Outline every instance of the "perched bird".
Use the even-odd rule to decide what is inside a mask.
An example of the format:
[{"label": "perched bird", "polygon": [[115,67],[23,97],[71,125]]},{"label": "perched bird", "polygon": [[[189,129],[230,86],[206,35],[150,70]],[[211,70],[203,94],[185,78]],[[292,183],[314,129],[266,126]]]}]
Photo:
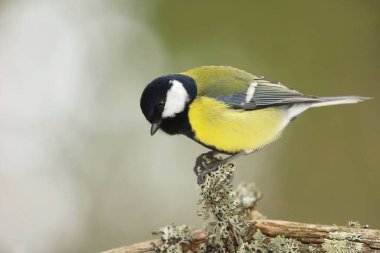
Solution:
[{"label": "perched bird", "polygon": [[[142,94],[140,102],[140,106],[145,117],[151,124],[151,135],[155,134],[157,130],[161,129],[168,134],[183,134],[215,152],[231,155],[221,162],[223,163],[230,161],[242,155],[251,153],[276,140],[290,121],[309,108],[332,105],[356,103],[368,99],[367,97],[353,96],[321,97],[305,95],[278,82],[272,81],[260,76],[256,76],[236,68],[225,66],[202,66],[177,74],[170,74],[159,77],[147,85]],[[204,176],[211,171],[217,169],[217,165],[198,174],[198,182],[202,182]]]}]

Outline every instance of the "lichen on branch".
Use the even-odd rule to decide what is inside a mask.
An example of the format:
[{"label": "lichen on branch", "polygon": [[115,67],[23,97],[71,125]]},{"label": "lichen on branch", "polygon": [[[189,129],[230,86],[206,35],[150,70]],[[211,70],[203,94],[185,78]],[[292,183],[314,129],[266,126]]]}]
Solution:
[{"label": "lichen on branch", "polygon": [[[218,170],[207,174],[204,181],[199,187],[200,198],[199,202],[200,208],[198,215],[208,221],[203,230],[194,230],[186,225],[178,226],[170,225],[162,228],[156,234],[160,235],[160,239],[136,244],[107,251],[102,253],[130,253],[161,252],[166,253],[199,252],[203,253],[210,252],[246,253],[250,252],[273,253],[319,252],[328,253],[335,253],[380,252],[380,231],[369,229],[368,225],[361,226],[358,222],[350,222],[349,226],[324,225],[312,224],[266,219],[256,208],[257,202],[263,197],[253,183],[241,183],[233,190],[232,180],[235,166],[231,163],[218,166]],[[222,158],[212,157],[205,155],[200,166],[204,168],[213,164],[219,164]]]},{"label": "lichen on branch", "polygon": [[[233,191],[232,179],[235,166],[231,163],[227,163],[219,166],[218,170],[207,175],[203,184],[199,185],[200,193],[200,198],[199,203],[201,207],[199,214],[204,220],[212,218],[211,221],[207,223],[205,230],[208,236],[204,244],[201,245],[200,252],[236,252],[240,246],[244,243],[249,225],[246,221],[247,219],[247,214],[242,207],[241,202],[236,197],[236,195]],[[220,161],[221,158],[214,157],[214,159],[210,159],[210,157],[205,156],[204,161],[204,168]]]}]

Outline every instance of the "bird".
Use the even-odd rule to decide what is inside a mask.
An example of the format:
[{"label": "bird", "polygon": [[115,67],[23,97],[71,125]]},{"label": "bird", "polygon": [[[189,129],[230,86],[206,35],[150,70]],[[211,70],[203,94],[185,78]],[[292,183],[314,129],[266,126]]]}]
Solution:
[{"label": "bird", "polygon": [[268,79],[262,76],[257,76],[240,69],[228,66],[202,66],[182,72],[160,76],[149,83],[143,91],[140,100],[140,107],[145,117],[151,124],[150,134],[154,135],[159,129],[170,135],[184,135],[211,150],[209,154],[225,154],[229,156],[216,165],[210,167],[198,174],[198,184],[202,183],[206,174],[217,169],[219,165],[232,161],[240,156],[252,153],[277,140],[287,125],[300,114],[310,108],[334,105],[356,103],[369,99],[369,97],[355,96],[333,96],[321,97],[303,94],[279,82]]}]

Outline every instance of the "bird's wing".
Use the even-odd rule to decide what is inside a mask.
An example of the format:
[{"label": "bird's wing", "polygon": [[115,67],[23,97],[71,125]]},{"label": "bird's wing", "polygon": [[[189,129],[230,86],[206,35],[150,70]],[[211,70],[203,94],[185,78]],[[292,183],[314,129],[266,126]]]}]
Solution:
[{"label": "bird's wing", "polygon": [[235,109],[251,110],[260,109],[268,107],[299,103],[317,102],[319,101],[317,97],[303,95],[303,94],[295,90],[291,89],[280,83],[266,79],[263,77],[255,77],[254,80],[247,84],[243,91],[232,94],[228,94],[216,96],[214,98],[222,101],[230,106]]},{"label": "bird's wing", "polygon": [[232,108],[236,109],[251,110],[260,109],[272,106],[277,106],[297,103],[318,102],[318,98],[311,96],[307,96],[295,90],[289,88],[278,82],[261,77],[256,76],[242,70],[231,67],[223,66],[204,66],[197,68],[181,73],[189,76],[194,79],[197,85],[198,92],[198,96],[205,96],[222,101],[227,104]]}]

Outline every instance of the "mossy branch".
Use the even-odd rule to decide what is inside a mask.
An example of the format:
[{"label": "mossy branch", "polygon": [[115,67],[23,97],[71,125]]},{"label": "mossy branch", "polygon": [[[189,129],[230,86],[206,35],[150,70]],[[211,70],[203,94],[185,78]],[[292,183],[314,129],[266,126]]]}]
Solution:
[{"label": "mossy branch", "polygon": [[[158,233],[162,239],[147,241],[102,252],[103,253],[128,253],[161,252],[173,253],[188,252],[232,252],[245,253],[249,252],[274,253],[287,252],[291,253],[300,252],[352,253],[361,252],[380,252],[380,230],[369,229],[368,226],[362,226],[357,222],[350,222],[348,226],[308,224],[288,221],[266,219],[256,208],[257,201],[261,199],[262,195],[253,184],[242,183],[233,191],[231,181],[233,177],[234,165],[230,163],[222,166],[216,171],[207,176],[204,183],[200,187],[200,202],[201,208],[199,215],[205,219],[214,218],[206,226],[204,230],[193,230],[186,225],[180,226],[170,225],[161,229]],[[221,160],[221,158],[204,156],[201,166],[206,167]]]},{"label": "mossy branch", "polygon": [[[272,238],[279,236],[294,239],[300,243],[300,252],[356,252],[354,251],[333,251],[334,244],[340,244],[340,246],[348,248],[350,243],[360,244],[360,252],[380,252],[380,230],[376,230],[364,228],[349,227],[343,226],[310,224],[286,221],[278,220],[250,220],[249,222],[253,225],[249,232],[252,233],[258,229],[266,236]],[[157,239],[143,242],[102,252],[104,253],[137,253],[154,252],[153,244],[158,247],[162,246],[164,241]],[[199,245],[205,242],[207,235],[204,230],[196,230],[192,232],[192,240],[189,246],[183,246],[183,252],[191,250],[195,253]],[[329,247],[333,250],[328,251]]]}]

